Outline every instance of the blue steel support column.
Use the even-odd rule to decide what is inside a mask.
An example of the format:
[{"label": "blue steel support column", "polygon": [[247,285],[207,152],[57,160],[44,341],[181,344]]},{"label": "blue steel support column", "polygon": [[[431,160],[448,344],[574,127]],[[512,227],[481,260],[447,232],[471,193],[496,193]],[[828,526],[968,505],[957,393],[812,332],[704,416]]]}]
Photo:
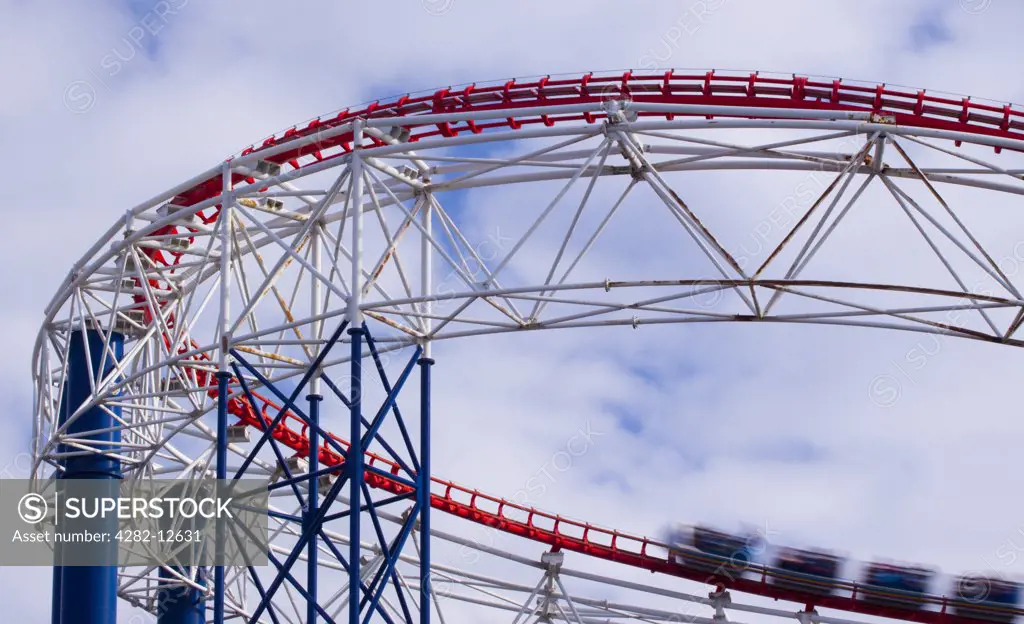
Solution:
[{"label": "blue steel support column", "polygon": [[[156,611],[158,624],[204,624],[206,600],[203,589],[196,587],[178,585],[178,579],[182,577],[190,578],[191,572],[184,564],[159,568],[158,574],[161,584],[157,592],[157,602]],[[159,522],[159,529],[167,531],[179,528],[201,530],[205,527],[205,520],[197,517],[185,526],[178,526],[174,519],[164,515]],[[190,495],[188,481],[177,481],[162,494],[167,497],[182,497]],[[190,558],[194,563],[201,551],[200,546],[192,545],[181,551],[177,551],[175,555],[182,562]],[[205,586],[206,577],[204,568],[196,568],[195,583]]]},{"label": "blue steel support column", "polygon": [[[227,421],[228,387],[231,376],[229,372],[221,370],[216,374],[218,382],[218,406],[216,452],[216,476],[219,481],[227,478]],[[220,564],[224,554],[224,543],[226,536],[222,522],[218,517],[216,531],[215,555],[218,561],[214,568],[214,624],[223,624],[225,615],[225,579],[224,566]]]},{"label": "blue steel support column", "polygon": [[[115,565],[54,567],[54,587],[59,593],[55,600],[59,607],[59,623],[64,624],[116,624],[117,583],[116,545],[112,544],[113,551],[106,553]],[[58,425],[64,425],[75,411],[92,396],[93,383],[103,378],[123,356],[124,335],[114,332],[109,335],[109,352],[104,354],[106,338],[99,330],[84,330],[70,332],[64,398],[58,418]],[[122,436],[114,416],[121,415],[121,408],[113,406],[105,408],[96,406],[83,413],[67,426],[66,435],[85,441],[99,442],[98,448],[116,452]],[[111,481],[112,489],[122,477],[120,460],[109,455],[87,454],[68,458],[63,463],[65,470],[62,479],[94,479]]]},{"label": "blue steel support column", "polygon": [[430,457],[431,431],[431,370],[434,360],[428,357],[422,357],[418,363],[421,369],[420,406],[421,425],[420,430],[420,470],[417,494],[419,501],[420,527],[420,624],[429,624],[431,607],[430,564],[431,560],[430,541],[430,525],[431,507],[430,486],[431,480]]},{"label": "blue steel support column", "polygon": [[[315,521],[319,506],[319,477],[311,476],[309,480],[309,484],[306,513],[304,518],[305,530],[311,537],[307,545],[307,624],[315,624],[318,615],[317,606],[317,577],[318,556],[316,532],[318,528]],[[319,470],[319,405],[323,398],[320,394],[311,394],[307,396],[309,403],[309,464],[308,471],[310,475],[315,475]]]},{"label": "blue steel support column", "polygon": [[[158,624],[205,624],[205,600],[203,594],[200,590],[190,587],[174,587],[176,588],[161,589],[158,593]],[[174,579],[167,570],[162,567],[159,572],[159,579]],[[202,582],[204,580],[200,572],[198,581]]]},{"label": "blue steel support column", "polygon": [[360,551],[361,489],[364,477],[361,418],[362,390],[362,344],[363,330],[359,326],[348,329],[351,340],[350,438],[351,444],[346,458],[349,474],[350,505],[351,511],[350,515],[349,582],[349,624],[360,624],[360,594],[361,572]]},{"label": "blue steel support column", "polygon": [[51,616],[51,624],[60,624],[60,610],[62,575],[62,567],[59,566],[60,560],[60,544],[54,544],[54,565],[52,577]]},{"label": "blue steel support column", "polygon": [[[221,194],[222,202],[218,222],[220,249],[219,271],[220,275],[219,289],[220,305],[219,325],[220,333],[220,347],[218,357],[218,395],[216,454],[216,476],[219,482],[227,478],[227,430],[228,388],[231,377],[229,370],[229,353],[231,341],[230,314],[231,239],[233,234],[233,172],[230,162],[224,162],[221,172]],[[225,574],[223,560],[225,549],[226,532],[222,518],[216,518],[214,576],[214,604],[213,623],[223,624],[225,617]]]},{"label": "blue steel support column", "polygon": [[349,540],[349,624],[360,624],[361,584],[360,538],[361,504],[364,473],[362,439],[362,339],[364,335],[363,316],[360,307],[364,283],[363,266],[363,165],[361,155],[364,119],[358,118],[352,121],[352,149],[350,164],[351,184],[349,200],[354,208],[351,231],[351,263],[352,273],[346,315],[350,326],[348,330],[351,339],[350,446],[345,459],[348,472],[350,497]]}]

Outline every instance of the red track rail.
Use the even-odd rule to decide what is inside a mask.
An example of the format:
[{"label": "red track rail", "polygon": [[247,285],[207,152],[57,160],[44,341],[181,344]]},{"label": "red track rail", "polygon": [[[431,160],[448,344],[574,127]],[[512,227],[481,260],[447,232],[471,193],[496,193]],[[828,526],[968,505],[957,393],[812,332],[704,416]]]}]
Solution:
[{"label": "red track rail", "polygon": [[[408,142],[499,129],[517,130],[529,125],[582,121],[595,124],[603,114],[539,115],[530,111],[533,107],[597,102],[608,97],[627,97],[635,101],[678,104],[869,112],[893,118],[897,125],[962,132],[982,136],[1024,140],[1024,111],[1008,104],[1002,106],[928,94],[924,91],[804,77],[778,78],[754,74],[676,73],[669,71],[662,74],[626,72],[618,76],[582,76],[462,88],[458,90],[442,89],[427,95],[410,95],[313,120],[302,128],[293,127],[241,152],[247,155],[346,124],[356,118],[383,118],[404,116],[403,125],[409,132]],[[852,596],[826,596],[776,587],[769,580],[786,577],[782,572],[754,566],[745,574],[700,571],[651,552],[665,547],[652,540],[543,512],[433,477],[432,507],[442,511],[559,549],[569,550],[640,568],[776,599],[864,614],[925,623],[980,624],[987,622],[947,614],[945,597],[926,597],[922,602],[940,606],[938,611],[920,611],[865,602],[861,586],[839,581],[838,585]],[[267,160],[295,170],[352,151],[351,131],[268,156]],[[256,394],[260,407],[240,397],[230,399],[228,409],[241,423],[263,431],[281,407]],[[428,125],[413,123],[417,114],[484,111],[513,110],[522,112],[503,120],[469,121]],[[300,419],[288,412],[270,435],[302,456],[308,453],[308,440]],[[188,207],[217,196],[222,189],[221,176],[216,175],[179,194],[172,203]],[[406,493],[409,487],[384,475],[366,474],[368,484],[395,493]],[[181,254],[147,248],[144,252],[156,263],[173,268]],[[342,466],[343,457],[324,442],[319,458],[324,466]],[[367,463],[397,476],[399,464],[369,453]],[[168,225],[151,235],[191,235],[186,226]],[[195,380],[200,387],[211,387],[213,375],[197,367]],[[219,205],[198,213],[200,219],[208,224],[218,219]],[[370,149],[383,143],[368,136],[361,147]],[[186,339],[177,352],[183,353],[199,346]],[[1020,614],[1024,611],[992,608],[993,614]],[[640,112],[640,116],[673,118],[678,115]],[[235,182],[256,182],[235,173]],[[191,360],[210,361],[202,353]],[[144,299],[138,295],[135,302],[144,307]],[[348,443],[332,436],[344,448]]]},{"label": "red track rail", "polygon": [[[716,74],[714,70],[703,73],[624,73],[618,76],[586,76],[518,82],[513,79],[502,85],[468,86],[458,90],[442,89],[427,95],[406,95],[387,101],[376,101],[364,107],[314,119],[303,127],[295,126],[241,152],[242,157],[303,137],[316,136],[359,118],[384,119],[403,115],[409,143],[432,137],[452,137],[464,132],[479,133],[495,129],[516,129],[537,124],[549,126],[568,121],[597,122],[602,114],[543,115],[531,114],[531,107],[591,103],[612,97],[626,97],[638,102],[745,107],[760,107],[792,110],[868,112],[890,117],[900,126],[956,131],[982,136],[1024,140],[1024,110],[1011,104],[999,105],[942,95],[931,95],[922,90],[794,76],[785,78],[763,76],[759,74]],[[352,151],[352,132],[347,132],[270,156],[266,160],[295,169]],[[409,123],[417,114],[482,112],[494,110],[516,110],[522,113],[505,119],[435,124]],[[175,203],[188,206],[218,195],[221,189],[220,175],[215,175],[180,194]],[[641,117],[672,119],[680,114],[641,112]],[[383,145],[379,138],[365,137],[362,147],[367,148]],[[201,215],[205,222],[216,220],[216,207],[210,215]],[[238,175],[235,181],[251,180]]]},{"label": "red track rail", "polygon": [[[434,508],[498,530],[549,545],[556,550],[569,550],[639,568],[771,598],[804,604],[806,609],[820,607],[931,624],[991,624],[990,621],[955,616],[947,613],[947,597],[924,597],[921,605],[937,605],[939,611],[926,611],[882,605],[865,600],[866,588],[855,583],[840,581],[831,585],[850,592],[850,596],[822,596],[810,592],[781,588],[770,581],[795,578],[785,572],[752,564],[743,574],[727,569],[719,560],[698,554],[688,554],[687,559],[702,566],[703,570],[670,559],[664,545],[653,540],[548,513],[434,477],[430,504]],[[271,435],[303,456],[307,454],[308,440],[305,435],[279,427]],[[374,473],[367,473],[365,479],[370,486],[398,494],[408,493],[410,488],[396,480]],[[400,468],[396,462],[367,452],[367,465],[398,476]],[[320,460],[324,466],[343,466],[344,458],[325,442],[320,451]],[[263,420],[242,418],[244,423],[263,431],[269,421],[265,406]],[[1020,610],[991,607],[993,615],[1020,614]],[[888,595],[878,588],[872,588],[869,593],[876,597]],[[341,447],[347,448],[349,443],[332,435]],[[982,605],[969,605],[973,610],[986,610]]]}]

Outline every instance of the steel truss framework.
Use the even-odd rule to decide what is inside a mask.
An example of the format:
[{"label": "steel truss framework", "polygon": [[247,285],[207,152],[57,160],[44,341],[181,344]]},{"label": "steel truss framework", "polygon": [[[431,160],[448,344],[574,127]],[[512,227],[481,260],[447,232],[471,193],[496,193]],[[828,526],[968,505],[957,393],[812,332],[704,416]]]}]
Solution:
[{"label": "steel truss framework", "polygon": [[[569,595],[562,583],[561,551],[573,551],[684,577],[658,542],[538,511],[433,477],[429,468],[431,345],[452,338],[548,329],[739,321],[860,326],[942,334],[1020,347],[1024,301],[1011,274],[947,194],[964,188],[1009,198],[1024,193],[1023,170],[1011,164],[1024,146],[1024,112],[1014,107],[860,83],[760,74],[626,73],[467,86],[377,103],[294,127],[130,210],[76,264],[49,305],[36,348],[35,478],[47,479],[82,457],[116,462],[125,479],[260,475],[273,477],[271,573],[250,568],[121,570],[118,595],[155,612],[185,596],[222,618],[265,621],[410,621],[441,613],[431,574],[490,597],[451,594],[537,620],[595,621],[599,618],[670,619],[666,613]],[[695,172],[821,172],[829,181],[776,235],[755,266],[748,266],[727,241],[716,208],[704,205],[679,181]],[[545,577],[517,603],[490,594],[526,587],[430,565],[431,507],[552,546],[540,565]],[[854,281],[848,269],[817,261],[872,191],[880,192],[941,270],[890,280]],[[895,612],[859,601],[855,584],[846,595],[824,598],[773,590],[762,580],[715,576],[714,582],[734,589],[858,612],[930,621],[945,611]],[[516,206],[514,234],[483,249],[474,193],[521,189],[529,195]],[[665,257],[668,274],[621,275],[599,260],[603,244],[621,234],[651,257]],[[92,341],[98,360],[88,360],[88,391],[65,410],[75,340]],[[667,237],[635,240],[636,202],[660,218]],[[406,420],[397,400],[411,380],[419,385],[417,419]],[[721,592],[696,600],[720,612],[730,603]],[[99,413],[109,420],[99,429],[80,426]],[[820,618],[811,612],[770,612],[787,617]],[[984,153],[1009,150],[996,165]],[[407,504],[404,516],[386,509]]]}]

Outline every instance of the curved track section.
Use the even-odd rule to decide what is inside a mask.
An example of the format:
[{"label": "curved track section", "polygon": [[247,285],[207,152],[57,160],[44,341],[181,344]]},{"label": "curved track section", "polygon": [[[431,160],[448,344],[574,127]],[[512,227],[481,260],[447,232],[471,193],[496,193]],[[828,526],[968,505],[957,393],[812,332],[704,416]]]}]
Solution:
[{"label": "curved track section", "polygon": [[[858,326],[943,334],[1020,347],[1024,305],[1014,274],[1004,269],[1007,224],[986,225],[976,210],[965,214],[952,198],[968,192],[1005,201],[1023,193],[1024,111],[1018,107],[901,88],[799,76],[671,71],[661,74],[597,74],[473,85],[382,101],[319,118],[277,134],[129,211],[75,266],[49,305],[36,348],[35,477],[45,480],[71,456],[115,455],[130,478],[192,477],[210,473],[217,435],[209,416],[221,397],[214,377],[236,353],[253,359],[252,370],[231,376],[226,410],[233,416],[231,457],[246,457],[245,429],[263,431],[302,460],[310,457],[307,427],[269,387],[297,381],[311,365],[329,371],[350,361],[344,356],[317,357],[342,318],[365,317],[385,358],[453,338],[545,329],[741,321]],[[698,553],[680,564],[656,541],[542,512],[434,477],[429,504],[436,509],[553,547],[778,600],[922,622],[965,620],[947,613],[948,598],[927,596],[922,609],[878,604],[853,582],[829,585],[830,595],[779,587],[780,571],[756,565],[739,574],[709,571]],[[758,173],[827,177],[756,257],[738,254],[722,211],[692,198],[691,182],[703,175]],[[910,229],[891,234],[913,240],[939,268],[852,265],[844,258],[821,260],[862,202],[885,200]],[[60,417],[72,334],[87,329],[109,334],[128,336],[125,352],[74,413]],[[366,455],[368,486],[407,495],[400,456],[378,436]],[[70,425],[89,410],[117,408],[121,442],[115,452]],[[658,264],[627,272],[614,264],[614,242],[641,246]],[[348,442],[333,434],[319,445],[318,463],[341,468]],[[484,224],[491,204],[506,211],[509,234],[490,238]],[[123,575],[121,595],[136,597],[149,571]],[[269,456],[250,465],[273,474],[279,460]],[[524,199],[503,203],[502,194],[514,192]],[[378,371],[391,366],[374,355]]]}]

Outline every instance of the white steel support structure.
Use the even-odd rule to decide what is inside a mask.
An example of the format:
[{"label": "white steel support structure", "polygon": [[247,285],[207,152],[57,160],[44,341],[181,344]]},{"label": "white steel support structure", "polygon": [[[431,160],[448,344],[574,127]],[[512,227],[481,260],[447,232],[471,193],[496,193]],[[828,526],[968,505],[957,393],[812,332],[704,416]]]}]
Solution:
[{"label": "white steel support structure", "polygon": [[[97,453],[119,462],[128,480],[256,474],[276,479],[273,588],[245,569],[215,567],[213,586],[178,570],[121,570],[118,593],[132,603],[154,610],[157,580],[204,593],[216,620],[301,622],[429,620],[445,602],[514,614],[526,603],[488,595],[531,585],[456,571],[434,555],[430,509],[553,547],[689,579],[656,541],[531,509],[434,476],[430,465],[430,377],[434,353],[451,339],[551,330],[742,322],[896,329],[1015,346],[1024,346],[1021,275],[1008,269],[1024,183],[1024,111],[1014,106],[814,77],[718,72],[653,75],[629,72],[476,84],[371,104],[290,129],[129,210],[76,263],[46,309],[35,350],[34,478],[43,483],[76,453]],[[60,418],[72,334],[85,328],[126,336],[123,354],[69,418]],[[669,620],[670,609],[606,605],[592,596],[567,593],[568,568],[555,566],[541,617],[578,623],[610,619]],[[72,424],[95,407],[115,412],[121,443],[103,448]],[[397,404],[397,392],[418,366],[419,442]],[[742,610],[741,592],[797,601],[739,578],[724,582],[735,602],[716,608]],[[863,614],[882,614],[844,587],[827,606]],[[415,522],[387,536],[384,505],[405,504]],[[784,199],[788,218],[743,217],[764,198]],[[670,591],[578,574],[577,579],[682,600]],[[538,562],[470,546],[531,571]],[[815,621],[811,615],[769,610],[756,613]],[[438,579],[451,579],[458,592],[437,592]],[[756,252],[743,247],[752,231],[759,236]],[[913,250],[882,260],[882,251]],[[774,196],[766,184],[786,180]]]}]

